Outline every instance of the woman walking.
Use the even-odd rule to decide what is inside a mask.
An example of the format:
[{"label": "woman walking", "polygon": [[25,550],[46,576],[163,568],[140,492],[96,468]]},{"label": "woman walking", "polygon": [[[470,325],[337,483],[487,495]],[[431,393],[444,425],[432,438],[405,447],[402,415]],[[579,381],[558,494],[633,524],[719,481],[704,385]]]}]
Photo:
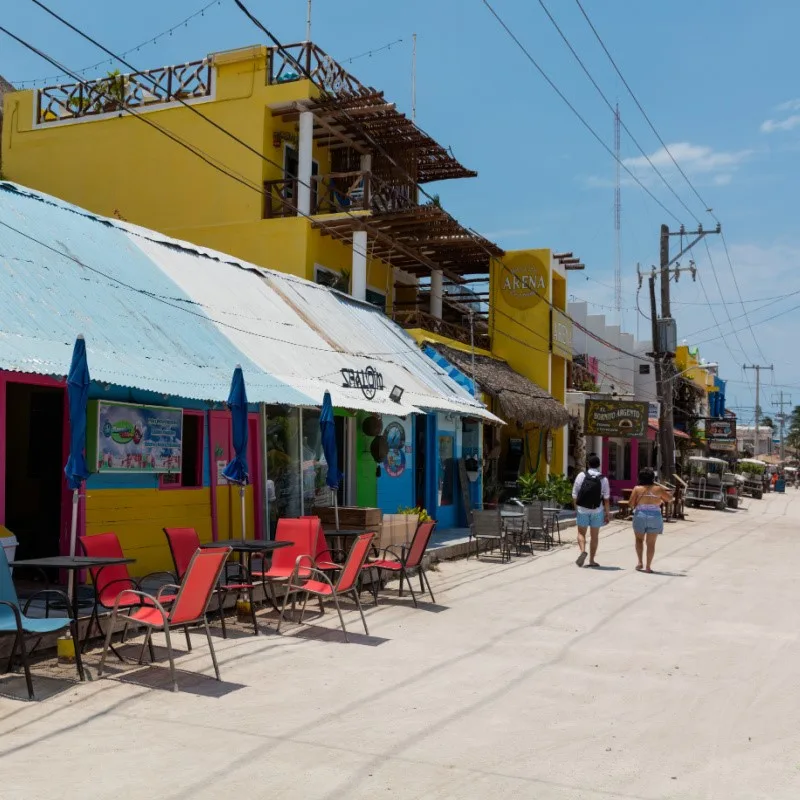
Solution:
[{"label": "woman walking", "polygon": [[[657,536],[663,532],[663,517],[661,511],[661,504],[672,500],[673,495],[669,490],[655,482],[655,475],[652,469],[646,468],[639,472],[639,484],[633,489],[630,499],[630,506],[633,511],[633,528],[635,535],[635,545],[637,557],[637,570],[652,573],[652,562],[655,550]],[[645,544],[646,546],[646,566],[643,560]]]}]

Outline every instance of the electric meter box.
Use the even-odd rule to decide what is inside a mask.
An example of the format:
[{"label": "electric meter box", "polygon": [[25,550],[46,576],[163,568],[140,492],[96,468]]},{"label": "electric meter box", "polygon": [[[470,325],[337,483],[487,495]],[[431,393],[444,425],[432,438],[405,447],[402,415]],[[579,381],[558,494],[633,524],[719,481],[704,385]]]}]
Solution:
[{"label": "electric meter box", "polygon": [[657,320],[658,348],[659,352],[665,353],[675,353],[677,346],[677,331],[676,320],[673,318],[662,318]]}]

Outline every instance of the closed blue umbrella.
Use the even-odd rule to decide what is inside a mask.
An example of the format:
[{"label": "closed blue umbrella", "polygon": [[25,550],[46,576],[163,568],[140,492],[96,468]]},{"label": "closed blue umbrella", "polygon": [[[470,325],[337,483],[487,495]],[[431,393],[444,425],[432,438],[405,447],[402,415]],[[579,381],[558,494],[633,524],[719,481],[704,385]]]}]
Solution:
[{"label": "closed blue umbrella", "polygon": [[244,379],[241,366],[237,365],[233,375],[230,392],[227,403],[231,412],[232,422],[234,457],[225,468],[223,472],[224,477],[230,481],[240,485],[240,489],[242,520],[242,538],[245,538],[246,521],[245,514],[245,486],[248,481],[247,449],[248,443],[248,417],[247,398]]},{"label": "closed blue umbrella", "polygon": [[319,423],[320,425],[322,449],[328,466],[326,481],[327,486],[333,491],[336,529],[339,530],[338,505],[338,499],[337,492],[342,476],[338,468],[338,456],[333,408],[330,393],[326,391],[324,397]]},{"label": "closed blue umbrella", "polygon": [[[68,487],[73,490],[73,501],[70,540],[70,555],[75,555],[80,488],[89,475],[85,457],[87,425],[87,409],[90,378],[84,337],[79,334],[74,345],[72,359],[67,380],[67,389],[69,412],[69,455],[64,469]],[[71,596],[73,576],[73,571],[69,570],[69,591]]]}]

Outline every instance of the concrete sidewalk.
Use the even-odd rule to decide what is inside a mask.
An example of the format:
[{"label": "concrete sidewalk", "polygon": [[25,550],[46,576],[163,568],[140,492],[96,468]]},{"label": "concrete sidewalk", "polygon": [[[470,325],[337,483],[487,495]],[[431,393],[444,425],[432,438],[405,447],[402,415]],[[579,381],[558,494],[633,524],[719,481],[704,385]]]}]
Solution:
[{"label": "concrete sidewalk", "polygon": [[[353,610],[345,616],[354,641],[345,645],[329,611],[324,626],[288,626],[285,635],[248,636],[243,625],[231,640],[216,639],[223,683],[214,682],[203,636],[194,635],[195,651],[179,658],[181,693],[169,693],[166,661],[144,668],[110,662],[115,677],[77,686],[71,670],[38,665],[33,679],[42,702],[28,703],[7,696],[25,697],[22,676],[0,675],[0,748],[3,800],[23,800],[50,795],[69,800],[95,795],[166,800],[296,795],[311,800],[376,798],[766,798],[800,797],[800,705],[797,701],[800,652],[797,629],[800,491],[770,496],[738,512],[692,511],[690,520],[669,525],[657,548],[654,576],[636,572],[630,523],[615,522],[603,531],[598,570],[576,568],[574,548],[559,549],[506,563],[445,562],[430,577],[437,601],[416,609],[394,596],[366,612],[372,636],[365,637]],[[186,650],[182,635],[174,636],[177,647]]]}]

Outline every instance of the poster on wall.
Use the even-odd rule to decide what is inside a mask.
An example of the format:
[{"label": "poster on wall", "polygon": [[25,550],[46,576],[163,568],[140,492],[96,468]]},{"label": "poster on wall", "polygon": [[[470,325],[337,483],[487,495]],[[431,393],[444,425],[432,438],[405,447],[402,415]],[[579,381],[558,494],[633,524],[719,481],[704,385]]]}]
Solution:
[{"label": "poster on wall", "polygon": [[92,470],[99,473],[134,472],[167,473],[180,471],[182,464],[182,409],[102,401],[93,401],[89,406],[88,462]]},{"label": "poster on wall", "polygon": [[630,438],[645,438],[647,430],[649,406],[647,402],[615,400],[587,399],[585,407],[585,434],[598,436]]}]

